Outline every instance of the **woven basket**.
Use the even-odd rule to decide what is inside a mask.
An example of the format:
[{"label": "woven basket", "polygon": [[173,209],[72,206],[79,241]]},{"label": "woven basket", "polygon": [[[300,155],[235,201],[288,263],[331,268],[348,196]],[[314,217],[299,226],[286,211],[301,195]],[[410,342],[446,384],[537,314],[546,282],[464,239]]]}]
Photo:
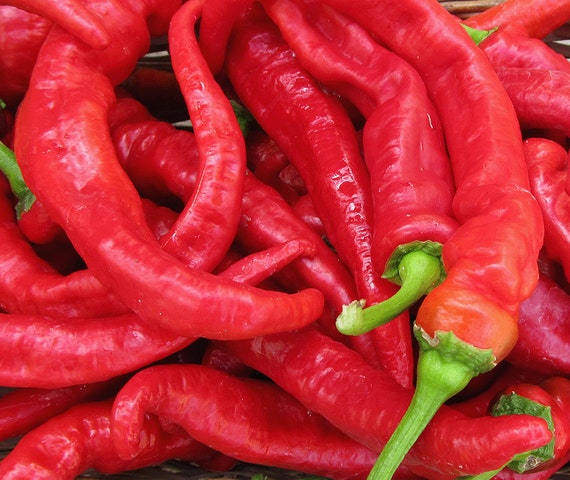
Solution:
[{"label": "woven basket", "polygon": [[[269,467],[241,463],[230,472],[212,472],[201,469],[185,462],[173,460],[157,466],[114,475],[104,475],[95,471],[88,471],[76,478],[81,479],[120,480],[183,480],[214,479],[218,480],[229,479],[250,479],[255,476],[263,475],[264,480],[293,480],[306,479],[308,475]],[[462,19],[469,17],[501,3],[506,0],[438,0],[441,5],[451,13]],[[544,40],[552,48],[570,59],[570,22],[559,29]],[[0,459],[4,457],[15,445],[17,438],[10,441],[0,443]],[[551,477],[556,480],[570,480],[570,464]],[[152,58],[147,58],[142,61],[147,66],[164,67],[164,60],[159,58],[158,62]],[[0,396],[3,391],[0,387]]]}]

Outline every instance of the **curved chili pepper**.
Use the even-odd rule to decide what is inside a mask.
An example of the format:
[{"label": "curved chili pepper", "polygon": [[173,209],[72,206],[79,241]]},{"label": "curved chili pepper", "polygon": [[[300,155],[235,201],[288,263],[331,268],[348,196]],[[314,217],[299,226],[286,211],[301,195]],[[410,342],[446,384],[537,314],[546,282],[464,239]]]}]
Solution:
[{"label": "curved chili pepper", "polygon": [[[291,0],[264,1],[264,6],[296,53],[303,66],[319,80],[351,100],[366,118],[363,134],[364,159],[370,175],[374,206],[372,253],[376,268],[385,277],[402,287],[389,299],[365,308],[362,301],[356,301],[347,306],[337,320],[337,327],[345,334],[361,334],[386,322],[405,311],[444,279],[445,275],[438,251],[458,225],[451,212],[454,186],[438,114],[428,97],[422,80],[407,63],[375,42],[364,28],[333,11],[314,6],[303,11]],[[338,32],[333,38],[331,31]]]},{"label": "curved chili pepper", "polygon": [[[311,410],[321,415],[342,431],[377,452],[383,448],[405,410],[413,394],[413,390],[404,388],[385,372],[369,365],[355,351],[309,327],[302,330],[238,341],[216,342],[252,368],[267,376]],[[406,457],[403,465],[416,474],[430,478],[448,478],[494,470],[508,462],[515,455],[548,443],[552,437],[544,420],[530,416],[492,417],[468,418],[445,405],[438,412]]]},{"label": "curved chili pepper", "polygon": [[113,445],[111,425],[112,400],[80,404],[62,414],[51,419],[25,435],[0,463],[0,476],[5,479],[72,480],[91,468],[105,474],[113,474],[159,464],[167,460],[178,458],[192,460],[206,458],[214,453],[211,449],[193,439],[182,431],[168,432],[163,429],[158,419],[149,419],[142,427],[141,435],[148,439],[148,444],[138,451],[136,457],[126,460],[120,457]]},{"label": "curved chili pepper", "polygon": [[568,153],[565,148],[553,141],[537,138],[530,138],[524,141],[524,149],[528,167],[528,173],[532,190],[542,211],[545,226],[544,239],[544,248],[549,258],[559,262],[563,267],[566,278],[570,278],[570,258],[568,253],[570,246],[570,196],[565,190],[567,178],[568,160]]},{"label": "curved chili pepper", "polygon": [[410,63],[423,78],[426,88],[440,115],[456,184],[452,210],[460,225],[444,246],[443,259],[447,275],[446,279],[426,296],[418,311],[414,328],[420,347],[415,395],[407,414],[380,456],[370,477],[374,480],[388,478],[441,404],[465,387],[472,377],[492,368],[512,350],[517,338],[517,314],[521,302],[531,294],[538,277],[537,260],[543,237],[542,218],[536,201],[530,193],[519,124],[511,103],[485,55],[472,41],[459,22],[436,1],[372,2],[361,3],[358,9],[345,0],[324,0],[326,4],[355,19],[379,40]]},{"label": "curved chili pepper", "polygon": [[51,389],[25,388],[15,389],[0,397],[0,441],[2,441],[23,435],[51,418],[64,412],[75,405],[89,401],[95,401],[107,398],[116,392],[126,379],[122,378],[114,378],[101,382]]},{"label": "curved chili pepper", "polygon": [[[278,272],[277,277],[286,276],[285,286],[299,288],[315,286],[338,313],[344,304],[349,303],[356,295],[354,282],[348,270],[324,241],[301,221],[287,203],[274,189],[258,180],[252,175],[246,175],[241,205],[242,213],[235,240],[249,252],[264,250],[297,238],[304,238],[316,246],[315,256],[299,258],[286,269],[295,273]],[[185,131],[177,131],[167,124],[155,120],[129,123],[116,127],[113,136],[119,159],[138,189],[146,195],[165,198],[170,192],[186,203],[193,190],[196,180],[196,166],[198,159],[193,135]],[[129,109],[133,99],[127,99],[125,108]],[[121,109],[123,100],[118,100],[117,109]]]},{"label": "curved chili pepper", "polygon": [[163,244],[164,249],[177,251],[179,256],[182,252],[188,252],[188,257],[193,263],[196,250],[195,245],[199,245],[201,255],[207,257],[200,262],[200,268],[209,271],[215,267],[229,247],[237,231],[246,165],[245,142],[233,110],[221,87],[216,83],[200,50],[194,27],[201,15],[203,4],[199,2],[190,2],[180,7],[173,16],[168,33],[170,55],[174,72],[187,105],[201,161],[198,181],[192,196],[188,201],[169,237]]},{"label": "curved chili pepper", "polygon": [[[334,478],[364,478],[376,457],[372,451],[340,432],[318,415],[311,412],[294,398],[273,384],[259,379],[237,378],[223,372],[199,365],[173,365],[150,367],[138,373],[120,390],[114,401],[112,430],[114,442],[118,452],[125,459],[134,457],[147,441],[139,432],[146,422],[145,418],[149,413],[180,426],[192,437],[222,453],[246,462],[283,468]],[[206,404],[209,415],[202,414]]]},{"label": "curved chili pepper", "polygon": [[473,28],[488,30],[506,24],[522,24],[530,37],[542,39],[565,23],[570,17],[570,2],[566,0],[506,0],[464,20],[465,24]]},{"label": "curved chili pepper", "polygon": [[524,413],[539,416],[547,420],[553,433],[553,438],[550,443],[534,451],[530,452],[530,456],[515,460],[506,465],[512,470],[522,473],[529,471],[540,471],[548,468],[554,464],[559,464],[560,460],[566,457],[570,449],[570,425],[568,421],[568,415],[563,411],[563,407],[543,388],[539,385],[524,383],[509,385],[492,405],[491,410],[493,415],[502,415],[514,413],[519,414]]},{"label": "curved chili pepper", "polygon": [[[294,328],[309,324],[319,316],[323,307],[323,297],[315,288],[293,294],[265,291],[221,279],[200,270],[189,269],[162,250],[145,224],[138,194],[119,165],[108,133],[107,114],[115,99],[112,86],[129,76],[137,59],[148,49],[149,28],[145,19],[152,18],[151,28],[165,27],[179,2],[139,5],[141,11],[136,13],[110,0],[104,6],[114,13],[105,17],[106,25],[114,40],[106,51],[88,49],[64,31],[52,29],[43,46],[28,91],[17,116],[15,152],[29,187],[42,201],[51,217],[64,228],[73,245],[97,278],[143,318],[182,336],[225,337],[257,335],[263,332]],[[67,130],[68,120],[74,122],[73,136]],[[63,53],[60,47],[61,41],[66,47]],[[47,81],[57,76],[57,82]]]},{"label": "curved chili pepper", "polygon": [[[362,158],[355,129],[346,111],[336,99],[324,93],[315,80],[303,70],[290,47],[259,5],[255,6],[235,24],[232,39],[226,53],[226,70],[237,95],[265,132],[273,139],[301,175],[325,228],[328,239],[351,272],[356,282],[358,298],[365,298],[368,303],[375,303],[392,295],[396,287],[381,278],[374,268],[371,253],[372,225],[372,201],[369,176]],[[377,353],[384,368],[390,371],[405,384],[410,384],[413,370],[408,314],[403,314],[393,322],[371,332],[378,346]]]}]

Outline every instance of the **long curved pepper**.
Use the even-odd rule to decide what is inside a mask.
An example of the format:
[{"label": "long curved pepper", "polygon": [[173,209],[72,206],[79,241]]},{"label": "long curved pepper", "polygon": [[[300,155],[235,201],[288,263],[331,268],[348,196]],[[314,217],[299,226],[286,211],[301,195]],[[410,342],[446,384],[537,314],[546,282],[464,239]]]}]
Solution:
[{"label": "long curved pepper", "polygon": [[389,479],[435,414],[446,401],[465,387],[474,376],[491,369],[511,351],[517,339],[517,320],[520,303],[532,293],[538,278],[538,255],[543,242],[543,224],[540,209],[530,190],[519,124],[512,104],[484,53],[474,43],[458,21],[435,0],[405,0],[398,2],[364,0],[357,9],[348,0],[323,0],[326,4],[355,19],[383,43],[410,63],[421,76],[441,118],[456,186],[452,210],[460,225],[444,246],[443,259],[447,274],[445,280],[425,297],[415,319],[414,332],[419,344],[416,390],[408,409],[380,455],[370,475],[370,480]]},{"label": "long curved pepper", "polygon": [[[452,213],[454,185],[438,113],[428,96],[422,80],[406,61],[378,44],[362,26],[333,10],[314,4],[304,9],[291,0],[264,0],[263,4],[304,67],[320,81],[353,103],[366,118],[363,134],[364,159],[369,171],[374,204],[372,252],[375,267],[387,279],[401,286],[394,295],[373,305],[367,305],[363,299],[345,305],[337,320],[337,328],[344,334],[359,335],[386,323],[406,311],[445,278],[445,270],[441,258],[442,245],[459,226]],[[338,33],[330,36],[331,29]]]},{"label": "long curved pepper", "polygon": [[[114,40],[106,51],[91,49],[61,29],[51,29],[40,52],[27,93],[16,118],[15,152],[27,184],[44,205],[50,216],[62,226],[76,249],[95,276],[141,317],[178,335],[226,338],[301,327],[311,323],[321,315],[324,303],[323,295],[314,288],[290,294],[245,286],[202,271],[189,268],[162,249],[146,225],[139,195],[121,167],[109,134],[108,114],[116,100],[113,86],[126,79],[138,60],[149,48],[149,33],[165,31],[180,2],[141,2],[138,12],[131,11],[121,2],[113,0],[93,0],[98,6],[114,13],[105,17],[106,25]],[[191,2],[198,8],[202,4]]]}]

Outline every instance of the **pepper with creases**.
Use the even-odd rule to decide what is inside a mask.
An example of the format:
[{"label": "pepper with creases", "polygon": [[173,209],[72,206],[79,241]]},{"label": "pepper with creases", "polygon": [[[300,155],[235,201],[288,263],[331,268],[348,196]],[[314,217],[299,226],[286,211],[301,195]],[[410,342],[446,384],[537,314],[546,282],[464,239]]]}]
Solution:
[{"label": "pepper with creases", "polygon": [[[413,390],[402,387],[387,373],[368,364],[358,353],[311,327],[300,330],[239,341],[215,342],[222,348],[226,349],[244,363],[272,380],[295,397],[309,409],[323,416],[339,429],[376,452],[381,450],[391,435],[413,394]],[[501,467],[515,455],[548,443],[553,437],[545,421],[532,416],[518,415],[499,417],[483,416],[475,419],[467,417],[449,407],[443,406],[409,452],[400,468],[405,467],[417,475],[430,479],[453,478],[481,473]],[[457,447],[450,450],[450,444]]]},{"label": "pepper with creases", "polygon": [[409,62],[422,77],[441,119],[456,186],[452,212],[461,224],[444,246],[442,259],[447,273],[445,280],[425,297],[418,311],[414,330],[420,346],[415,394],[407,412],[381,454],[370,476],[371,480],[388,479],[442,404],[465,387],[474,376],[490,370],[507,356],[516,343],[518,310],[522,301],[530,296],[538,279],[537,259],[543,240],[544,229],[540,209],[530,190],[519,124],[511,102],[485,55],[471,39],[459,22],[436,1],[407,0],[399,2],[361,2],[358,9],[345,0],[323,0],[326,4],[355,19],[389,48]]},{"label": "pepper with creases", "polygon": [[[96,277],[142,318],[178,335],[226,338],[248,336],[305,326],[318,318],[323,308],[323,297],[315,288],[292,294],[265,291],[228,281],[199,270],[189,269],[162,250],[145,223],[139,197],[117,160],[107,127],[107,114],[116,99],[113,86],[128,77],[138,58],[148,50],[149,34],[164,32],[172,15],[179,5],[178,1],[131,5],[132,10],[111,0],[105,0],[103,6],[111,12],[103,20],[113,40],[106,50],[93,50],[56,26],[50,32],[40,51],[26,96],[19,109],[15,127],[15,152],[26,182],[54,220],[62,226],[75,248]],[[66,129],[70,120],[74,126],[72,131]]]},{"label": "pepper with creases", "polygon": [[166,431],[158,419],[150,419],[143,425],[141,435],[148,439],[148,443],[138,451],[134,458],[126,460],[118,455],[112,440],[112,399],[95,402],[90,402],[77,405],[65,412],[47,421],[21,438],[16,445],[0,463],[0,475],[3,479],[18,480],[73,480],[81,474],[92,468],[104,474],[114,474],[160,464],[175,457],[191,461],[198,461],[214,455],[215,451],[192,438],[179,429],[175,431]]},{"label": "pepper with creases", "polygon": [[423,82],[409,64],[374,41],[367,31],[354,22],[332,10],[314,4],[302,10],[295,2],[287,0],[266,0],[262,3],[295,52],[301,63],[316,79],[349,100],[358,108],[366,119],[363,131],[363,153],[370,176],[374,207],[372,254],[374,264],[384,277],[402,286],[395,295],[372,306],[357,300],[345,306],[337,321],[337,327],[343,334],[360,335],[385,323],[408,309],[444,279],[445,274],[440,257],[441,247],[456,229],[458,225],[451,212],[454,185],[438,114],[427,95]]},{"label": "pepper with creases", "polygon": [[[295,54],[261,6],[256,4],[243,15],[235,25],[227,50],[225,68],[237,95],[261,127],[275,142],[298,171],[306,186],[324,226],[328,240],[354,277],[358,296],[370,303],[375,303],[392,295],[397,288],[379,275],[373,266],[371,250],[372,230],[372,200],[369,175],[362,157],[355,128],[349,115],[337,98],[325,93],[319,83],[303,69]],[[369,337],[358,336],[368,344],[372,343],[381,366],[389,371],[404,384],[410,384],[413,373],[411,335],[408,315],[406,311],[390,323],[371,332]]]}]

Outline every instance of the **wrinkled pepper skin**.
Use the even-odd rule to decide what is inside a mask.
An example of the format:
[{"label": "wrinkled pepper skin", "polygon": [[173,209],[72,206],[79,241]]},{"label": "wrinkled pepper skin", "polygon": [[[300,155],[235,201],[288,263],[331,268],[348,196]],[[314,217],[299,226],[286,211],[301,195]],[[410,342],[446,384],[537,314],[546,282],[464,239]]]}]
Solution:
[{"label": "wrinkled pepper skin", "polygon": [[[184,336],[224,337],[256,335],[263,331],[295,328],[309,324],[319,316],[323,308],[323,296],[314,289],[292,294],[265,291],[217,278],[202,271],[189,269],[162,250],[145,223],[138,194],[120,167],[108,131],[106,116],[116,100],[112,86],[127,78],[137,60],[149,47],[149,33],[164,32],[173,12],[180,5],[175,1],[153,5],[139,5],[140,13],[110,1],[103,4],[115,13],[105,17],[106,27],[114,39],[106,50],[91,50],[59,28],[52,29],[41,49],[27,94],[16,119],[16,155],[27,183],[42,201],[51,217],[63,227],[74,246],[96,277],[144,319]],[[66,128],[70,120],[74,126],[73,135]],[[55,84],[47,80],[55,77],[59,80]],[[82,86],[86,84],[93,86],[88,91]]]},{"label": "wrinkled pepper skin", "polygon": [[[140,449],[146,447],[147,439],[139,434],[149,413],[179,426],[193,438],[230,457],[253,464],[266,465],[332,478],[365,478],[375,459],[374,452],[349,438],[274,384],[263,380],[234,377],[224,372],[200,365],[167,365],[148,368],[137,374],[122,388],[114,400],[113,411],[113,438],[118,452],[124,459],[133,458]],[[209,415],[203,415],[204,408],[208,409]]]},{"label": "wrinkled pepper skin", "polygon": [[132,459],[126,460],[120,457],[113,445],[111,434],[112,399],[103,401],[80,404],[53,418],[26,434],[0,464],[0,476],[7,480],[28,480],[32,478],[39,480],[72,480],[92,467],[101,473],[113,474],[159,464],[174,458],[182,458],[191,461],[212,456],[214,452],[179,430],[175,432],[164,431],[158,419],[150,419],[143,427],[145,436],[149,443],[138,451],[138,455]]},{"label": "wrinkled pepper skin", "polygon": [[[328,239],[343,262],[347,265],[355,280],[358,296],[373,304],[394,294],[395,286],[383,279],[373,266],[371,250],[372,228],[372,201],[369,176],[361,154],[355,129],[347,112],[337,99],[323,92],[319,84],[303,70],[294,53],[260,5],[254,5],[236,24],[227,50],[225,68],[238,96],[264,130],[277,144],[300,174],[314,203],[317,212],[323,223]],[[392,322],[375,330],[364,340],[375,347],[379,365],[391,372],[404,384],[409,384],[413,373],[411,339],[408,315],[406,311]]]},{"label": "wrinkled pepper skin", "polygon": [[[412,396],[413,390],[403,388],[384,372],[369,365],[355,352],[313,329],[307,329],[242,341],[219,342],[244,363],[266,375],[313,411],[322,415],[338,428],[375,451],[380,451],[397,424]],[[471,419],[448,407],[442,407],[402,463],[414,473],[430,479],[450,478],[497,469],[509,461],[514,453],[527,451],[550,440],[551,435],[545,422],[532,416],[490,417]],[[347,410],[346,404],[354,407]]]},{"label": "wrinkled pepper skin", "polygon": [[563,268],[566,278],[570,278],[570,257],[569,253],[570,245],[570,196],[566,191],[568,171],[568,153],[565,148],[551,140],[536,138],[530,138],[524,141],[525,158],[527,162],[531,188],[541,209],[544,220],[544,249],[549,258],[560,263]]}]

